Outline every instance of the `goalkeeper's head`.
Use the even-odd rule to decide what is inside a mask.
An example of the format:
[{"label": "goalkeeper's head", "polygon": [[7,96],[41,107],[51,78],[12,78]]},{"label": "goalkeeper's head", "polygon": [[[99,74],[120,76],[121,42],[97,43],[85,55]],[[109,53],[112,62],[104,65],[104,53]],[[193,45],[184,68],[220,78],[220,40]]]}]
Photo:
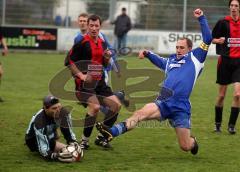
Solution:
[{"label": "goalkeeper's head", "polygon": [[48,115],[50,117],[58,117],[61,109],[62,107],[61,102],[60,104],[59,99],[51,95],[46,96],[43,100],[43,108],[47,116]]}]

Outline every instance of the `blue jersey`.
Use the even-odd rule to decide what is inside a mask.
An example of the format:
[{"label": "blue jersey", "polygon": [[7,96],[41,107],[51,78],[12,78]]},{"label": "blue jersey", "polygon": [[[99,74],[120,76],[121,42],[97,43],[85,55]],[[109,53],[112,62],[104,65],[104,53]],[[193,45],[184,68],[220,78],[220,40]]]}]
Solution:
[{"label": "blue jersey", "polygon": [[212,38],[211,33],[206,20],[205,16],[202,16],[198,19],[200,23],[203,39],[203,41],[200,46],[195,49],[194,49],[179,59],[178,60],[176,54],[170,55],[170,57],[168,58],[163,58],[151,52],[150,52],[146,55],[153,64],[154,64],[161,69],[165,71],[166,77],[163,83],[163,87],[173,91],[173,97],[178,98],[189,99],[189,97],[191,93],[196,80],[200,74],[202,69],[204,65],[204,62],[206,58],[208,50],[208,48],[211,43]]},{"label": "blue jersey", "polygon": [[[200,24],[203,38],[203,42],[196,48],[186,54],[179,59],[177,58],[176,54],[170,55],[169,58],[163,58],[151,52],[146,55],[152,63],[161,69],[165,71],[166,77],[163,83],[163,88],[160,93],[159,97],[156,99],[155,103],[159,108],[161,113],[160,120],[169,119],[170,123],[173,127],[186,128],[190,128],[191,124],[191,119],[190,121],[191,113],[191,107],[189,99],[191,93],[194,85],[204,66],[204,62],[207,56],[208,48],[211,43],[212,39],[211,33],[208,25],[205,16],[198,17]],[[165,97],[163,101],[162,97],[165,95],[171,95],[167,98]],[[166,89],[168,93],[163,93]]]}]

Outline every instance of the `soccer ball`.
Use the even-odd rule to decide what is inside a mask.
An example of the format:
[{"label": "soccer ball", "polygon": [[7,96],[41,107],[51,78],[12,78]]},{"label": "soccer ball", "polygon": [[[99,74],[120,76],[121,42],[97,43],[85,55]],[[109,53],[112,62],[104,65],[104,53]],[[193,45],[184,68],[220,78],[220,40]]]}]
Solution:
[{"label": "soccer ball", "polygon": [[62,158],[61,158],[63,162],[65,159],[65,162],[75,162],[80,161],[83,157],[83,151],[80,146],[79,144],[75,143],[68,145],[61,150],[60,157],[62,154]]}]

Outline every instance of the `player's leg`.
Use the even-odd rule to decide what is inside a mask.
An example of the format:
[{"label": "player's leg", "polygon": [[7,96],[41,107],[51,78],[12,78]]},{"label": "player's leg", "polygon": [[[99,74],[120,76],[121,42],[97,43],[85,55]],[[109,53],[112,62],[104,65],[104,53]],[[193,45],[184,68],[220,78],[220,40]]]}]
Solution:
[{"label": "player's leg", "polygon": [[[115,122],[117,120],[119,109],[120,111],[121,105],[121,104],[115,95],[113,95],[113,93],[111,89],[106,83],[103,79],[99,83],[99,85],[95,90],[98,96],[98,98],[100,102],[100,109],[104,114],[105,115],[104,120],[104,124],[109,127],[113,127],[112,126]],[[99,146],[101,146],[105,148],[111,148],[111,146],[108,142],[102,135],[100,132],[96,138],[95,143],[95,144]]]},{"label": "player's leg", "polygon": [[81,148],[86,149],[90,148],[89,147],[89,137],[91,136],[94,125],[96,121],[96,116],[100,109],[100,105],[98,100],[96,96],[97,95],[93,95],[87,99],[88,109],[87,113],[85,117],[83,133],[81,142],[80,144]]},{"label": "player's leg", "polygon": [[[1,62],[0,63],[0,84],[1,86],[1,81],[3,74],[3,70]],[[3,102],[3,100],[0,96],[0,102]]]},{"label": "player's leg", "polygon": [[117,39],[118,44],[117,45],[117,49],[118,51],[121,47],[121,37],[118,36]]},{"label": "player's leg", "polygon": [[218,94],[216,99],[215,110],[215,132],[221,132],[222,115],[223,111],[224,100],[227,90],[227,85],[219,85]]},{"label": "player's leg", "polygon": [[[120,101],[118,99],[115,95],[112,95],[105,98],[103,98],[103,105],[102,103],[101,107],[104,107],[108,109],[109,110],[105,112],[105,117],[103,123],[104,125],[108,127],[112,127],[114,123],[115,123],[117,119],[119,114],[117,113],[120,111],[121,105]],[[101,146],[105,148],[111,148],[112,146],[108,143],[107,139],[104,138],[100,132],[96,138],[95,143],[95,144],[99,146]],[[109,90],[110,92],[110,89]]]},{"label": "player's leg", "polygon": [[137,126],[138,123],[142,121],[156,119],[160,120],[161,114],[158,106],[154,103],[151,103],[147,104],[142,108],[141,109],[134,112],[132,116],[125,121],[114,125],[113,127],[109,128],[104,125],[100,123],[97,123],[97,129],[110,141],[111,141],[113,137],[117,137],[119,135],[123,134],[128,131],[129,131]]},{"label": "player's leg", "polygon": [[104,124],[110,127],[114,124],[117,119],[118,115],[118,111],[119,112],[121,108],[121,104],[118,98],[114,95],[107,97],[103,99],[104,106],[107,107],[108,107],[109,110],[108,113],[105,114]]},{"label": "player's leg", "polygon": [[119,91],[113,93],[115,94],[113,95],[117,96],[117,97],[121,103],[122,104],[126,107],[129,107],[130,102],[129,101],[126,97],[125,94],[124,90]]},{"label": "player's leg", "polygon": [[230,134],[234,134],[236,133],[235,124],[236,124],[239,113],[240,103],[240,82],[237,82],[233,84],[234,88],[233,99],[230,115],[228,126],[228,130]]},{"label": "player's leg", "polygon": [[127,39],[127,34],[124,34],[121,38],[121,47],[119,48],[123,48],[126,47]]},{"label": "player's leg", "polygon": [[230,116],[228,126],[228,130],[230,134],[234,134],[236,133],[235,126],[239,113],[240,103],[240,59],[231,59],[231,62],[230,67],[232,68],[231,77],[231,82],[232,80],[234,90],[233,95],[233,100],[231,108]]},{"label": "player's leg", "polygon": [[198,145],[196,139],[197,138],[192,137],[190,134],[190,129],[186,128],[175,128],[176,133],[178,140],[180,148],[184,151],[191,151],[191,153],[195,155],[196,153],[197,155],[198,149]]},{"label": "player's leg", "polygon": [[1,62],[0,63],[0,82],[1,84],[1,79],[3,74],[3,70]]},{"label": "player's leg", "polygon": [[221,132],[222,115],[224,103],[224,99],[227,91],[227,85],[231,83],[231,73],[229,67],[228,69],[229,64],[229,60],[221,57],[221,55],[218,60],[217,71],[217,78],[216,83],[219,84],[219,88],[218,93],[216,100],[215,109],[215,131],[217,132]]}]

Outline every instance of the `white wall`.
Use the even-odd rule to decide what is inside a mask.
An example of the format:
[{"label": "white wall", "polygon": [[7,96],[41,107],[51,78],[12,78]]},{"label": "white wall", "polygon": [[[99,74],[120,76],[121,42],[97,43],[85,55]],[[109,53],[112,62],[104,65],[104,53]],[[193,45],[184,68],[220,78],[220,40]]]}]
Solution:
[{"label": "white wall", "polygon": [[[177,38],[185,36],[192,40],[193,42],[194,47],[195,47],[199,46],[202,41],[201,34],[202,33],[197,33],[189,32],[185,33],[179,32],[155,31],[154,31],[153,31],[131,30],[128,34],[127,45],[133,49],[133,51],[138,52],[138,50],[145,48],[161,54],[170,54],[175,53],[175,48],[177,40]],[[78,31],[78,29],[67,29],[62,28],[58,29],[58,50],[62,51],[65,50],[69,50],[73,44],[73,41],[74,37]],[[113,44],[114,39],[113,32],[112,30],[103,30],[102,32],[108,37],[109,41]],[[216,55],[215,52],[215,46],[216,45],[212,44],[209,49],[209,55]]]},{"label": "white wall", "polygon": [[[81,13],[86,12],[87,7],[85,2],[78,0],[80,1],[73,0],[75,1],[69,0],[69,16],[71,17],[71,21],[77,20],[78,15]],[[59,15],[64,19],[66,15],[66,12],[67,0],[61,0],[59,4],[55,9],[55,16],[58,15]]]}]

